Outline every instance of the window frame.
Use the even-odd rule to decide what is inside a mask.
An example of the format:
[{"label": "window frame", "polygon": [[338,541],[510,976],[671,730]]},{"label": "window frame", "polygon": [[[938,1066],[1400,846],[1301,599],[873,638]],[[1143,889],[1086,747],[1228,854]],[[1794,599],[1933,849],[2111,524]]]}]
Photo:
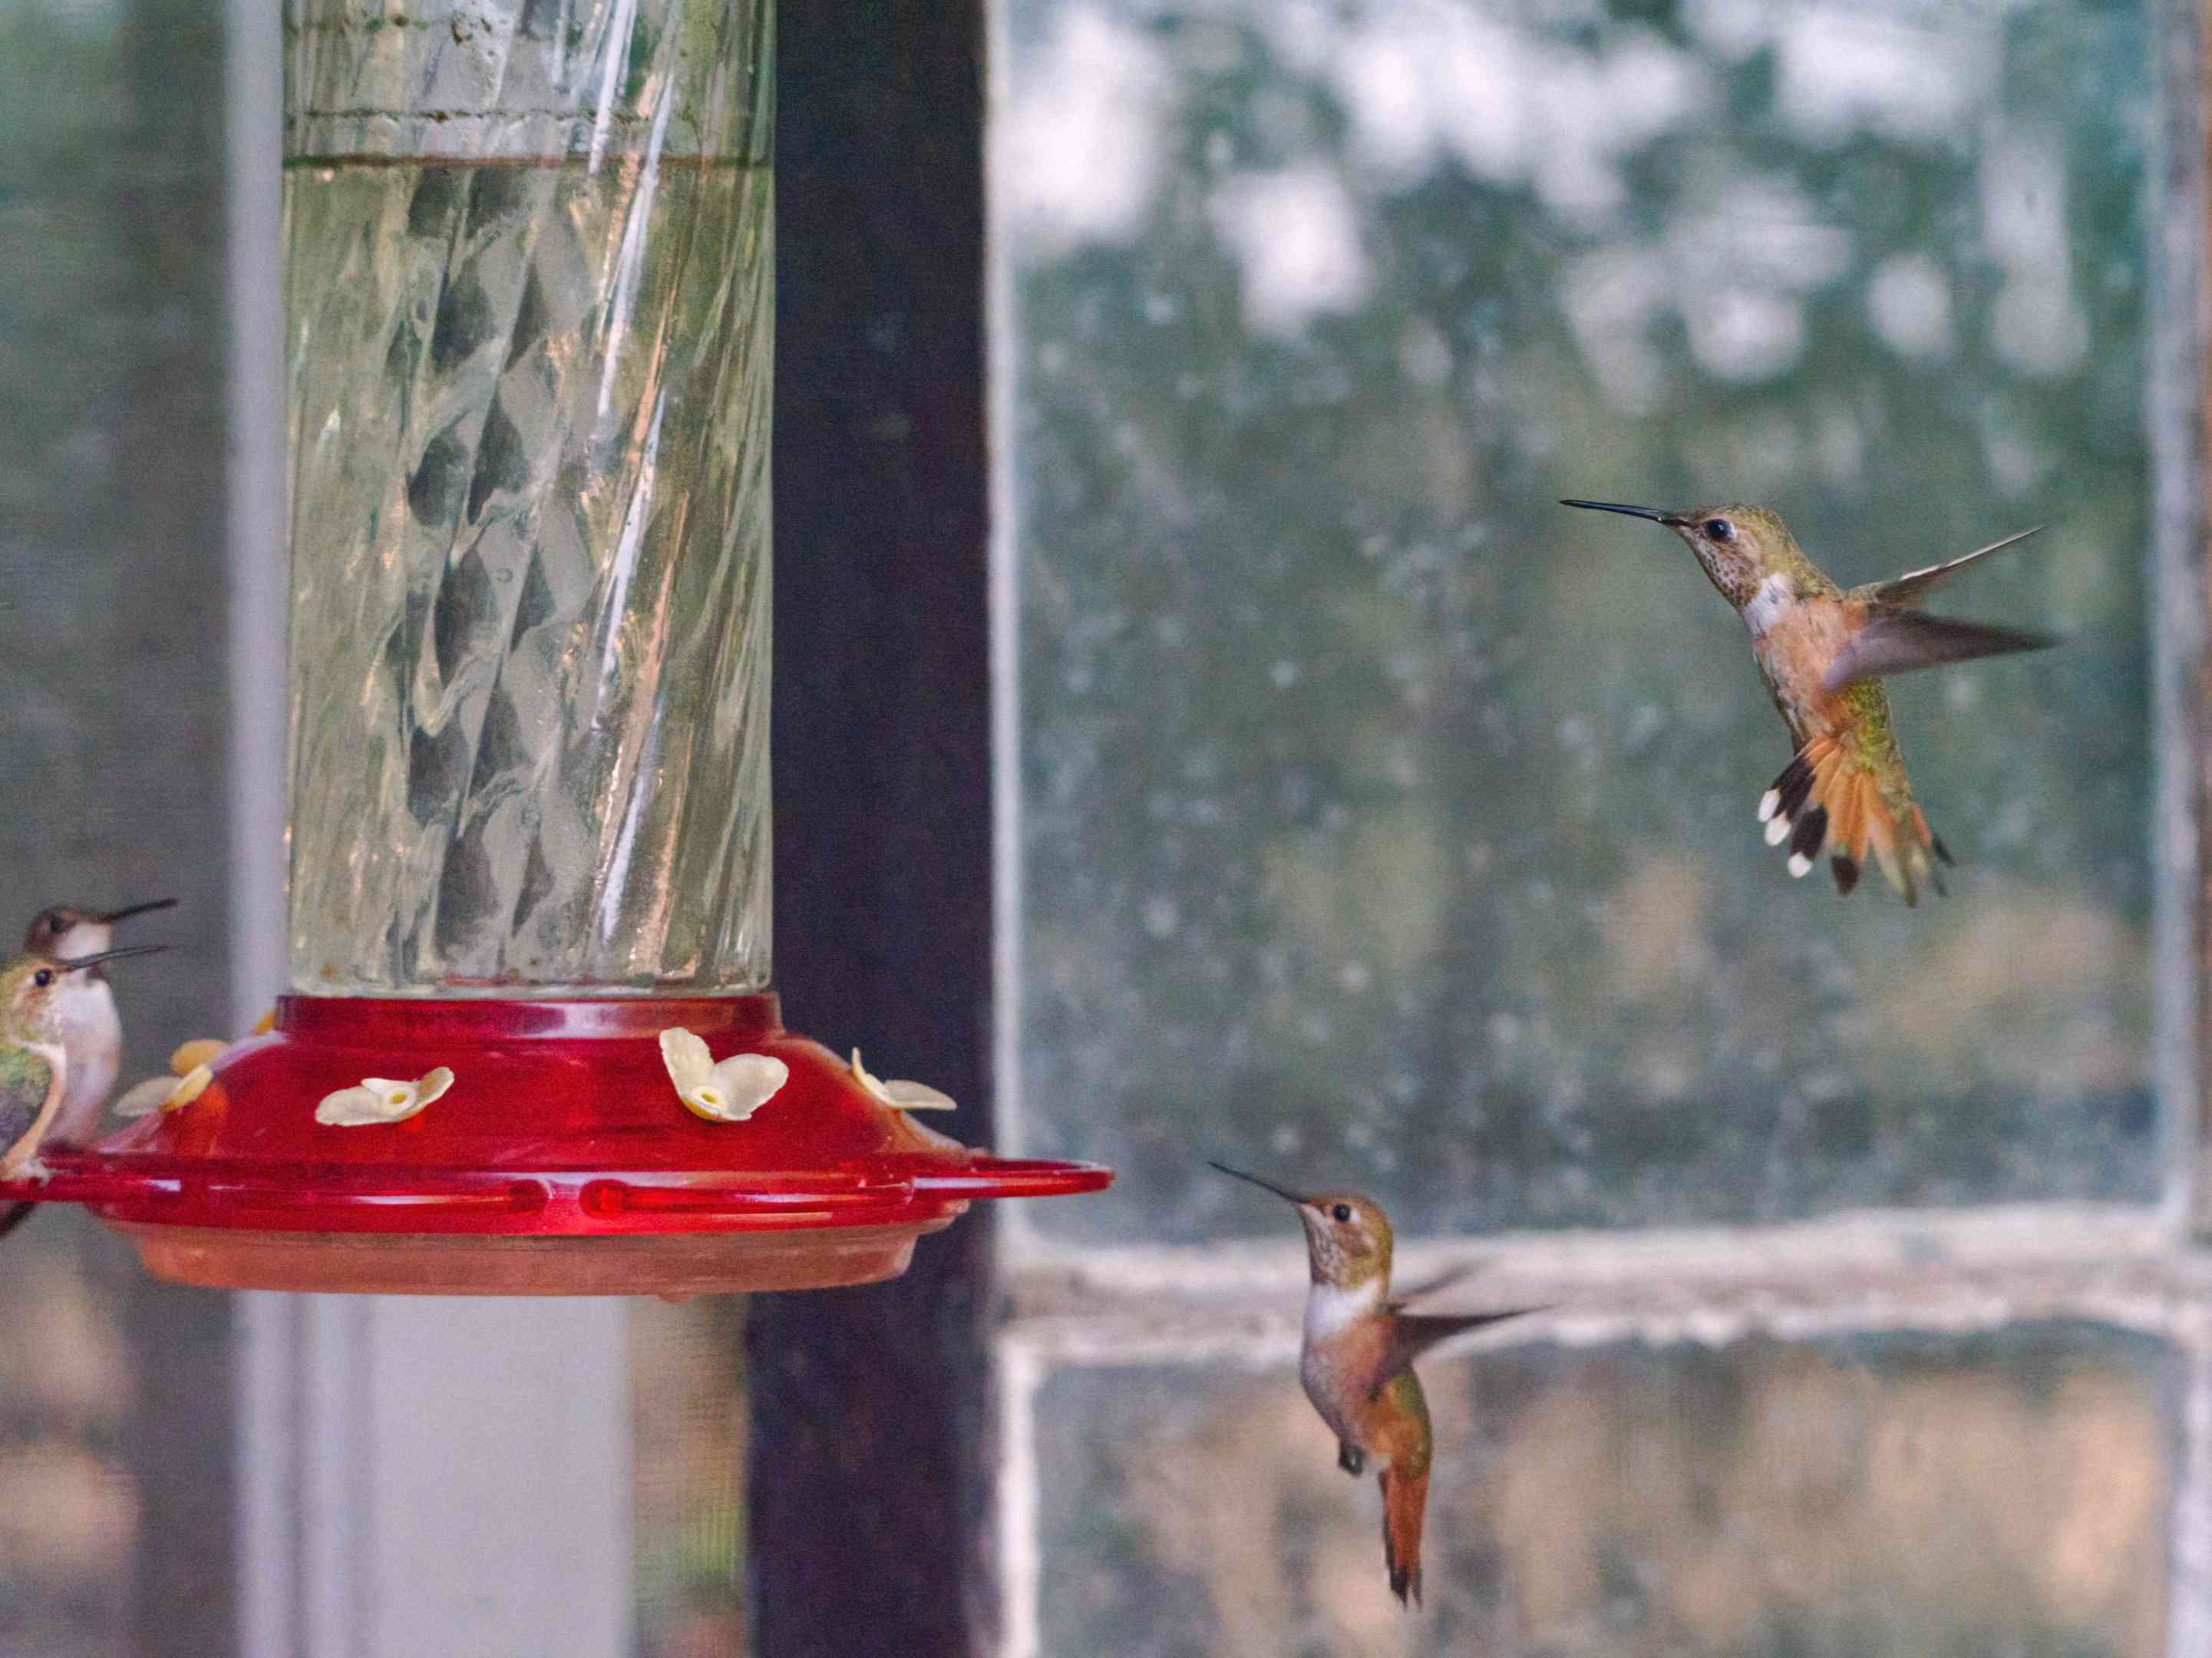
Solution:
[{"label": "window frame", "polygon": [[[775,388],[776,641],[771,705],[775,767],[775,976],[792,1025],[836,1046],[858,1044],[954,1095],[962,1139],[994,1144],[991,698],[983,269],[982,7],[896,0],[878,8],[786,5],[778,15],[778,372]],[[996,1627],[993,1468],[999,1421],[990,1337],[998,1310],[994,1228],[987,1205],[920,1245],[904,1278],[865,1289],[755,1297],[747,1317],[750,1604],[756,1649],[785,1658],[879,1652],[922,1658],[991,1650]]]}]

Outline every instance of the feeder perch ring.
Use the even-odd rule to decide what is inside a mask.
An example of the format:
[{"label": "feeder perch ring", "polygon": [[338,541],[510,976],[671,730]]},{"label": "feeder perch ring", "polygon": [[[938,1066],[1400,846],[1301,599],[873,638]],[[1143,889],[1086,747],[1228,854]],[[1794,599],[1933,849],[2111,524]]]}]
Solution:
[{"label": "feeder perch ring", "polygon": [[[228,1048],[212,1063],[213,1078],[190,1104],[143,1118],[90,1149],[49,1151],[44,1179],[0,1182],[0,1197],[80,1202],[131,1237],[156,1275],[208,1287],[408,1293],[696,1293],[823,1287],[879,1280],[903,1272],[917,1238],[947,1225],[975,1199],[1094,1192],[1112,1178],[1097,1165],[991,1157],[925,1133],[872,1094],[844,1059],[782,1027],[775,995],[629,997],[531,1000],[287,996],[271,1032]],[[668,1079],[658,1035],[673,1024],[697,1032],[716,1054],[763,1053],[789,1067],[786,1084],[743,1122],[706,1121],[688,1109]],[[417,1075],[437,1065],[455,1072],[453,1088],[422,1112],[386,1125],[319,1124],[316,1101],[368,1075]]]}]

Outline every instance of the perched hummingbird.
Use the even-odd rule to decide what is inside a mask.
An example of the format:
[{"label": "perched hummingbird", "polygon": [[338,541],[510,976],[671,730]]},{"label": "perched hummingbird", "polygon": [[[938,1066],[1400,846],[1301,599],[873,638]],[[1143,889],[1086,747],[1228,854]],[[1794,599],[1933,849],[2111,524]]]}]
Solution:
[{"label": "perched hummingbird", "polygon": [[145,945],[109,950],[76,958],[58,958],[44,953],[21,953],[0,966],[0,1179],[39,1172],[38,1154],[59,1111],[67,1091],[70,1062],[63,1035],[63,1008],[70,993],[70,979],[108,961],[160,950],[167,946]]},{"label": "perched hummingbird", "polygon": [[2021,542],[2047,525],[2018,532],[1957,559],[1846,592],[1809,561],[1778,514],[1754,506],[1734,505],[1672,510],[1571,499],[1562,505],[1646,518],[1670,528],[1688,545],[1713,586],[1737,610],[1750,631],[1755,659],[1797,750],[1758,805],[1770,845],[1788,841],[1789,872],[1802,878],[1826,846],[1837,891],[1852,891],[1869,851],[1909,906],[1923,880],[1944,891],[1937,865],[1954,861],[1912,797],[1881,677],[1984,656],[2043,648],[2058,641],[2050,635],[1929,616],[1914,608],[1923,595],[1985,556]]},{"label": "perched hummingbird", "polygon": [[[1374,1200],[1352,1193],[1300,1193],[1215,1162],[1210,1166],[1294,1204],[1306,1233],[1310,1276],[1301,1351],[1301,1381],[1309,1400],[1339,1440],[1339,1466],[1354,1477],[1362,1473],[1370,1455],[1376,1460],[1383,1504],[1383,1539],[1389,1588],[1402,1603],[1421,1598],[1420,1544],[1433,1442],[1424,1393],[1411,1366],[1413,1358],[1449,1337],[1536,1310],[1525,1309],[1462,1315],[1423,1315],[1403,1310],[1413,1296],[1389,1296],[1393,1239],[1387,1217]],[[1432,1283],[1413,1295],[1442,1286]]]},{"label": "perched hummingbird", "polygon": [[[104,971],[95,965],[73,972],[55,988],[62,1040],[69,1061],[65,1093],[49,1133],[58,1142],[83,1144],[97,1138],[102,1115],[116,1083],[121,1060],[122,1029],[113,994]],[[24,947],[27,952],[58,960],[79,960],[108,952],[116,925],[134,916],[174,907],[175,898],[161,898],[99,914],[58,905],[41,911],[29,925]]]}]

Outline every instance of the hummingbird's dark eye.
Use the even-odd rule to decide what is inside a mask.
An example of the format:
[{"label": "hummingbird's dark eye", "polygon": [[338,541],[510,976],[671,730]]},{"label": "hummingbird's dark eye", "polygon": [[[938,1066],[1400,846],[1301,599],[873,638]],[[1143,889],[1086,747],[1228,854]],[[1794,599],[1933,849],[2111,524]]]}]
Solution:
[{"label": "hummingbird's dark eye", "polygon": [[55,976],[52,969],[42,968],[35,971],[33,976],[33,984],[40,988],[51,986]]},{"label": "hummingbird's dark eye", "polygon": [[1709,538],[1716,542],[1725,543],[1731,541],[1734,536],[1733,527],[1726,519],[1716,518],[1707,520],[1702,526],[1703,531]]},{"label": "hummingbird's dark eye", "polygon": [[1347,1223],[1352,1218],[1352,1210],[1349,1205],[1339,1203],[1333,1206],[1331,1212],[1334,1219],[1340,1224]]}]

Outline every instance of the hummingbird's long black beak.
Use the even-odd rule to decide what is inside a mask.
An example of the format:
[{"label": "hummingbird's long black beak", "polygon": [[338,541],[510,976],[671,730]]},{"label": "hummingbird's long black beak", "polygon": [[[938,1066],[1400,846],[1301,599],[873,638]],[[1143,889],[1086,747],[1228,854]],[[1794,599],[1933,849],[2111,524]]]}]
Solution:
[{"label": "hummingbird's long black beak", "polygon": [[161,952],[171,947],[164,943],[115,948],[83,957],[70,959],[57,958],[57,964],[66,972],[72,972],[122,958]]},{"label": "hummingbird's long black beak", "polygon": [[1641,518],[1671,526],[1678,521],[1680,515],[1660,509],[1640,506],[1579,500],[1562,499],[1559,503],[1571,507],[1602,511]]},{"label": "hummingbird's long black beak", "polygon": [[179,901],[173,896],[131,905],[101,915],[97,918],[101,924],[111,926],[143,914],[175,907]]},{"label": "hummingbird's long black beak", "polygon": [[1312,1201],[1310,1196],[1285,1188],[1261,1177],[1208,1160],[1209,1166],[1223,1173],[1262,1188],[1296,1205],[1307,1206]]}]

